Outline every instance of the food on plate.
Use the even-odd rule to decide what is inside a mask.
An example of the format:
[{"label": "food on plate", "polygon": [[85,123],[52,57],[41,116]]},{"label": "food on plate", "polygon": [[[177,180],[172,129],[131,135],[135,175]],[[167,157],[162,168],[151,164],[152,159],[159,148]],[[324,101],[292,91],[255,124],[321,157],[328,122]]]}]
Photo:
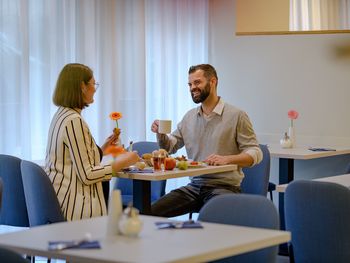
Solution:
[{"label": "food on plate", "polygon": [[181,161],[187,161],[187,160],[186,156],[182,155],[182,156],[175,157],[176,160]]},{"label": "food on plate", "polygon": [[177,164],[177,168],[181,170],[186,170],[188,167],[188,162],[186,161],[179,161]]},{"label": "food on plate", "polygon": [[149,166],[151,167],[153,166],[152,161],[152,153],[146,153],[142,155],[142,158],[145,163]]},{"label": "food on plate", "polygon": [[164,164],[165,170],[173,170],[176,166],[176,160],[173,158],[168,158],[170,157],[166,158],[165,159]]},{"label": "food on plate", "polygon": [[142,155],[142,159],[146,160],[147,159],[151,159],[152,158],[152,154],[150,153],[146,153]]},{"label": "food on plate", "polygon": [[160,156],[168,157],[168,152],[164,149],[159,149],[158,153],[159,153]]},{"label": "food on plate", "polygon": [[199,165],[199,162],[195,161],[191,161],[190,164],[191,165]]},{"label": "food on plate", "polygon": [[146,166],[146,163],[144,162],[136,162],[135,165],[139,170],[143,170]]}]

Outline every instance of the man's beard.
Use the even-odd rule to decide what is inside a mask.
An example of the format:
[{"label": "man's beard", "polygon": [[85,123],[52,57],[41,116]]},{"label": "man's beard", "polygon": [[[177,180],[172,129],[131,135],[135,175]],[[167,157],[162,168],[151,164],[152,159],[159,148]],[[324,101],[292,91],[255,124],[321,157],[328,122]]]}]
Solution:
[{"label": "man's beard", "polygon": [[[199,104],[197,103],[201,103],[207,99],[207,98],[210,94],[210,84],[209,81],[203,90],[197,89],[195,89],[195,90],[191,92],[192,99],[194,103]],[[200,90],[200,95],[196,97],[195,98],[193,92],[198,90],[199,92]]]}]

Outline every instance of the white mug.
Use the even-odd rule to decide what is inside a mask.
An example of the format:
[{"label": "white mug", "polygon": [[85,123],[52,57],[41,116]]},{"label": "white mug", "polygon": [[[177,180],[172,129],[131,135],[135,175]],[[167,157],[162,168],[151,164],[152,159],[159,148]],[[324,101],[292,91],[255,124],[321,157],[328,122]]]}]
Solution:
[{"label": "white mug", "polygon": [[158,132],[162,134],[167,134],[171,133],[171,120],[159,120]]}]

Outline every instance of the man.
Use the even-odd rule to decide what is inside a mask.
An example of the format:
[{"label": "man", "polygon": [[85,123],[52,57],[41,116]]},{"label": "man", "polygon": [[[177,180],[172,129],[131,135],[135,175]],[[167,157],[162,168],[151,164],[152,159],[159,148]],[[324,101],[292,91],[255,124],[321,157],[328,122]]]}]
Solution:
[{"label": "man", "polygon": [[219,194],[240,193],[240,184],[244,176],[241,168],[255,165],[262,160],[262,153],[260,149],[251,123],[246,113],[237,108],[226,103],[217,95],[218,78],[215,68],[208,64],[200,64],[189,68],[189,86],[191,95],[194,102],[202,105],[187,112],[175,130],[171,135],[159,134],[158,129],[159,120],[155,120],[152,125],[151,130],[156,133],[159,145],[170,153],[174,153],[180,148],[185,146],[188,158],[197,161],[204,161],[210,165],[238,164],[238,171],[204,175],[190,178],[192,183],[174,190],[164,196],[152,205],[152,214],[157,216],[172,217],[199,210],[209,199]]}]

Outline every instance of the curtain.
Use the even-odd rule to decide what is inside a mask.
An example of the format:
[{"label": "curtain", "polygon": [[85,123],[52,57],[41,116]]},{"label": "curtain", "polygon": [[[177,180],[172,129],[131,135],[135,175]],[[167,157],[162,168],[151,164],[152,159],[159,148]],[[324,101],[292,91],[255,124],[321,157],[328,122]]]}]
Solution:
[{"label": "curtain", "polygon": [[350,1],[348,0],[290,0],[290,30],[294,31],[303,30],[333,30],[350,29]]},{"label": "curtain", "polygon": [[151,122],[159,117],[173,120],[173,130],[186,111],[194,106],[190,96],[187,84],[187,71],[190,65],[207,62],[208,54],[208,0],[202,0],[30,0],[0,0],[0,153],[11,154],[24,159],[35,160],[44,159],[49,125],[56,108],[52,102],[52,95],[59,72],[66,63],[77,62],[88,65],[93,69],[95,78],[100,84],[94,103],[84,110],[83,114],[98,144],[102,144],[105,138],[111,134],[115,123],[107,117],[111,111],[120,111],[124,116],[118,123],[122,131],[122,142],[127,145],[130,141],[155,140],[155,136],[150,130]]}]

